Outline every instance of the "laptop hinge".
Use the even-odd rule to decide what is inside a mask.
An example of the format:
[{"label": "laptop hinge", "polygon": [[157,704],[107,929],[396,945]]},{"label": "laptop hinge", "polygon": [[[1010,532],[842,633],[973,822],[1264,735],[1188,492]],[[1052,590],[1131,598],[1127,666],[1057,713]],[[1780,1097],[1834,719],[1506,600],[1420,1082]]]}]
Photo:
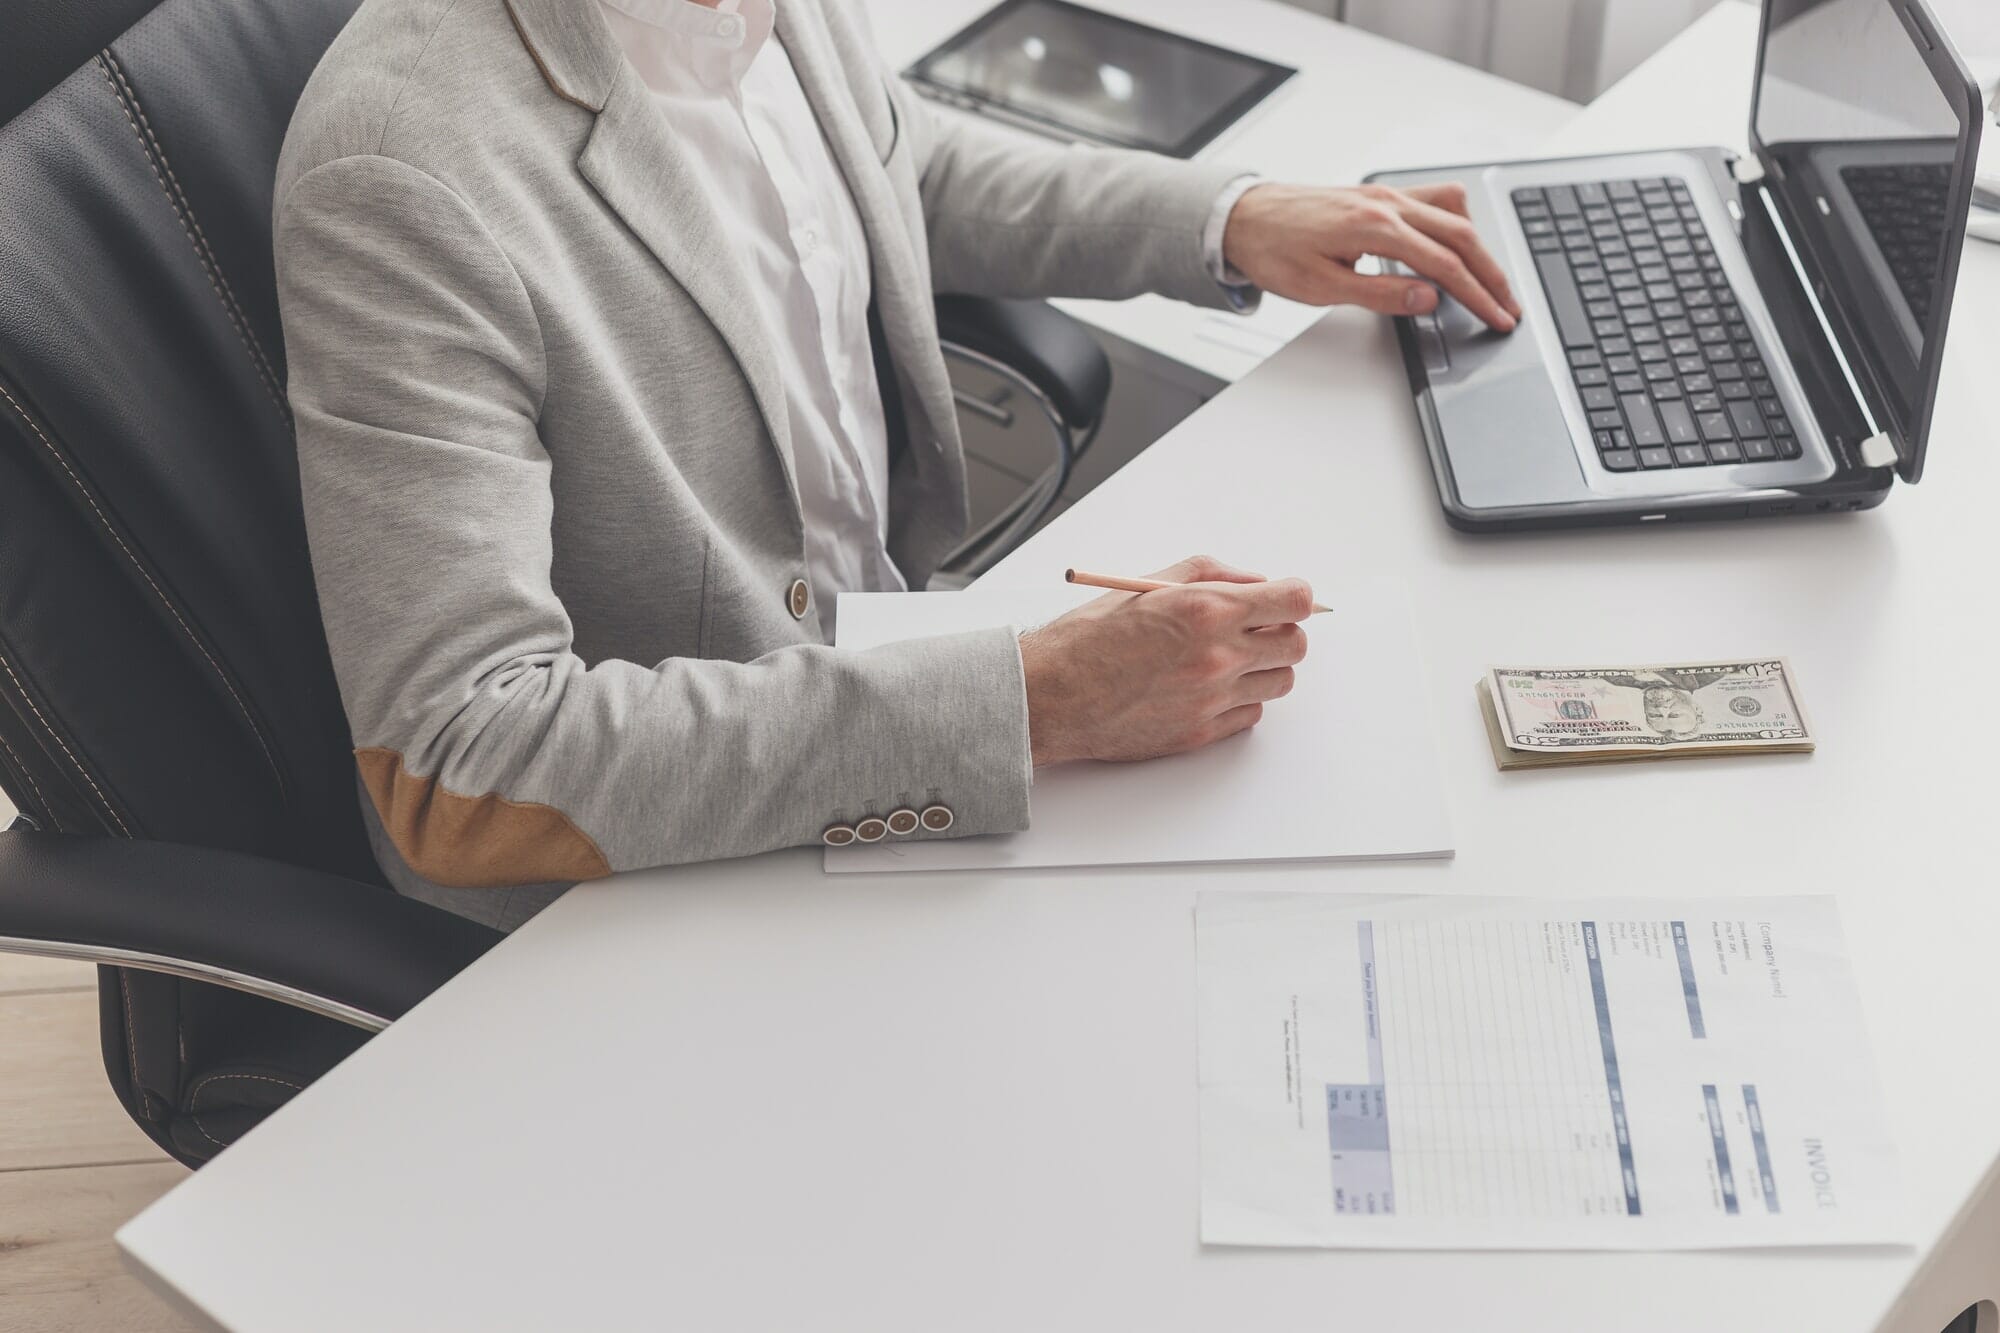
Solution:
[{"label": "laptop hinge", "polygon": [[1891,437],[1885,432],[1879,432],[1862,441],[1859,451],[1863,465],[1870,468],[1893,467],[1899,462],[1899,454]]},{"label": "laptop hinge", "polygon": [[1749,185],[1754,184],[1764,179],[1766,173],[1760,159],[1752,153],[1735,157],[1731,164],[1732,175],[1739,184]]}]

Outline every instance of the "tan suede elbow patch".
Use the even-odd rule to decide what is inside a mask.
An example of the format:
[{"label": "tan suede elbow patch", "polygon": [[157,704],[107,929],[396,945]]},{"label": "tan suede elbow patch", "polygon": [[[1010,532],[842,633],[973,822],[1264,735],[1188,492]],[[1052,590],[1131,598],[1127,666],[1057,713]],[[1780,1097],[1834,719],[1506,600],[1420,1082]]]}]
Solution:
[{"label": "tan suede elbow patch", "polygon": [[355,750],[358,769],[388,836],[412,870],[433,883],[451,887],[480,888],[595,879],[611,874],[609,863],[594,841],[563,812],[545,804],[516,802],[491,793],[471,798],[445,789],[436,778],[409,774],[401,754],[383,747]]}]

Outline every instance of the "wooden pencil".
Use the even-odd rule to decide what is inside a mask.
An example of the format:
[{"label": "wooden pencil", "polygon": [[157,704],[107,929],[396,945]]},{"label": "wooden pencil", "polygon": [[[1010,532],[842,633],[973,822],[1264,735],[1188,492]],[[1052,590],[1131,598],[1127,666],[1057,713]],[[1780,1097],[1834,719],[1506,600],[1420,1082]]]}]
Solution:
[{"label": "wooden pencil", "polygon": [[[1077,585],[1095,587],[1110,590],[1137,593],[1151,592],[1182,585],[1159,581],[1091,573],[1069,568],[1065,573],[1066,581]],[[1333,608],[1316,603],[1311,610],[1313,614],[1328,613]]]}]

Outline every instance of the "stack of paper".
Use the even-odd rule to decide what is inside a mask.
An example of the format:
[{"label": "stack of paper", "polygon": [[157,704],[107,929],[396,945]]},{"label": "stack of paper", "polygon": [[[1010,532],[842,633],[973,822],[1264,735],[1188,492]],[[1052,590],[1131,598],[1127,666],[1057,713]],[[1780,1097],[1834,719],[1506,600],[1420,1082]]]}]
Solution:
[{"label": "stack of paper", "polygon": [[1430,898],[1354,904],[1321,895],[1202,894],[1197,912],[1203,1240],[1228,1245],[1453,1248],[1681,1248],[1901,1242],[1897,1173],[1831,898],[1683,901],[1509,902]]},{"label": "stack of paper", "polygon": [[[1407,593],[1391,581],[1361,580],[1315,589],[1333,610],[1306,623],[1311,645],[1291,695],[1270,705],[1258,728],[1205,749],[1138,764],[1072,764],[1038,771],[1032,794],[1032,828],[1016,835],[927,841],[885,840],[827,851],[828,872],[915,870],[1286,859],[1447,857],[1453,849],[1436,758],[1432,701],[1419,665]],[[1096,594],[1066,584],[1043,589],[842,596],[839,607],[838,646],[853,648],[1001,625],[1028,628],[1051,620]]]}]

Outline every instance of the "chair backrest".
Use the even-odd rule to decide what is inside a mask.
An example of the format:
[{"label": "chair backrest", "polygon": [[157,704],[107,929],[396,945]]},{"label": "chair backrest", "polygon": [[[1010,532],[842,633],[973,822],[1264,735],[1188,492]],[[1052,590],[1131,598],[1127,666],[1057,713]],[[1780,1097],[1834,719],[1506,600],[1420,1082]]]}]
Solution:
[{"label": "chair backrest", "polygon": [[[349,750],[313,590],[302,520],[270,251],[271,188],[285,128],[306,79],[359,0],[10,0],[0,15],[0,788],[43,830],[165,840],[250,851],[383,886],[362,832]],[[186,982],[106,968],[102,987],[107,1070],[126,1105],[162,1142],[197,1063],[248,1058],[232,1046],[286,1044],[268,1003]]]},{"label": "chair backrest", "polygon": [[[0,19],[0,44],[14,64],[56,13],[70,26],[68,38],[40,50],[68,68],[9,70],[7,120],[0,127],[0,742],[0,786],[46,830],[99,832],[235,848],[374,879],[360,827],[344,720],[334,690],[305,549],[270,255],[271,189],[282,135],[305,80],[357,0],[17,0]],[[109,24],[79,63],[71,63],[93,13]]]}]

